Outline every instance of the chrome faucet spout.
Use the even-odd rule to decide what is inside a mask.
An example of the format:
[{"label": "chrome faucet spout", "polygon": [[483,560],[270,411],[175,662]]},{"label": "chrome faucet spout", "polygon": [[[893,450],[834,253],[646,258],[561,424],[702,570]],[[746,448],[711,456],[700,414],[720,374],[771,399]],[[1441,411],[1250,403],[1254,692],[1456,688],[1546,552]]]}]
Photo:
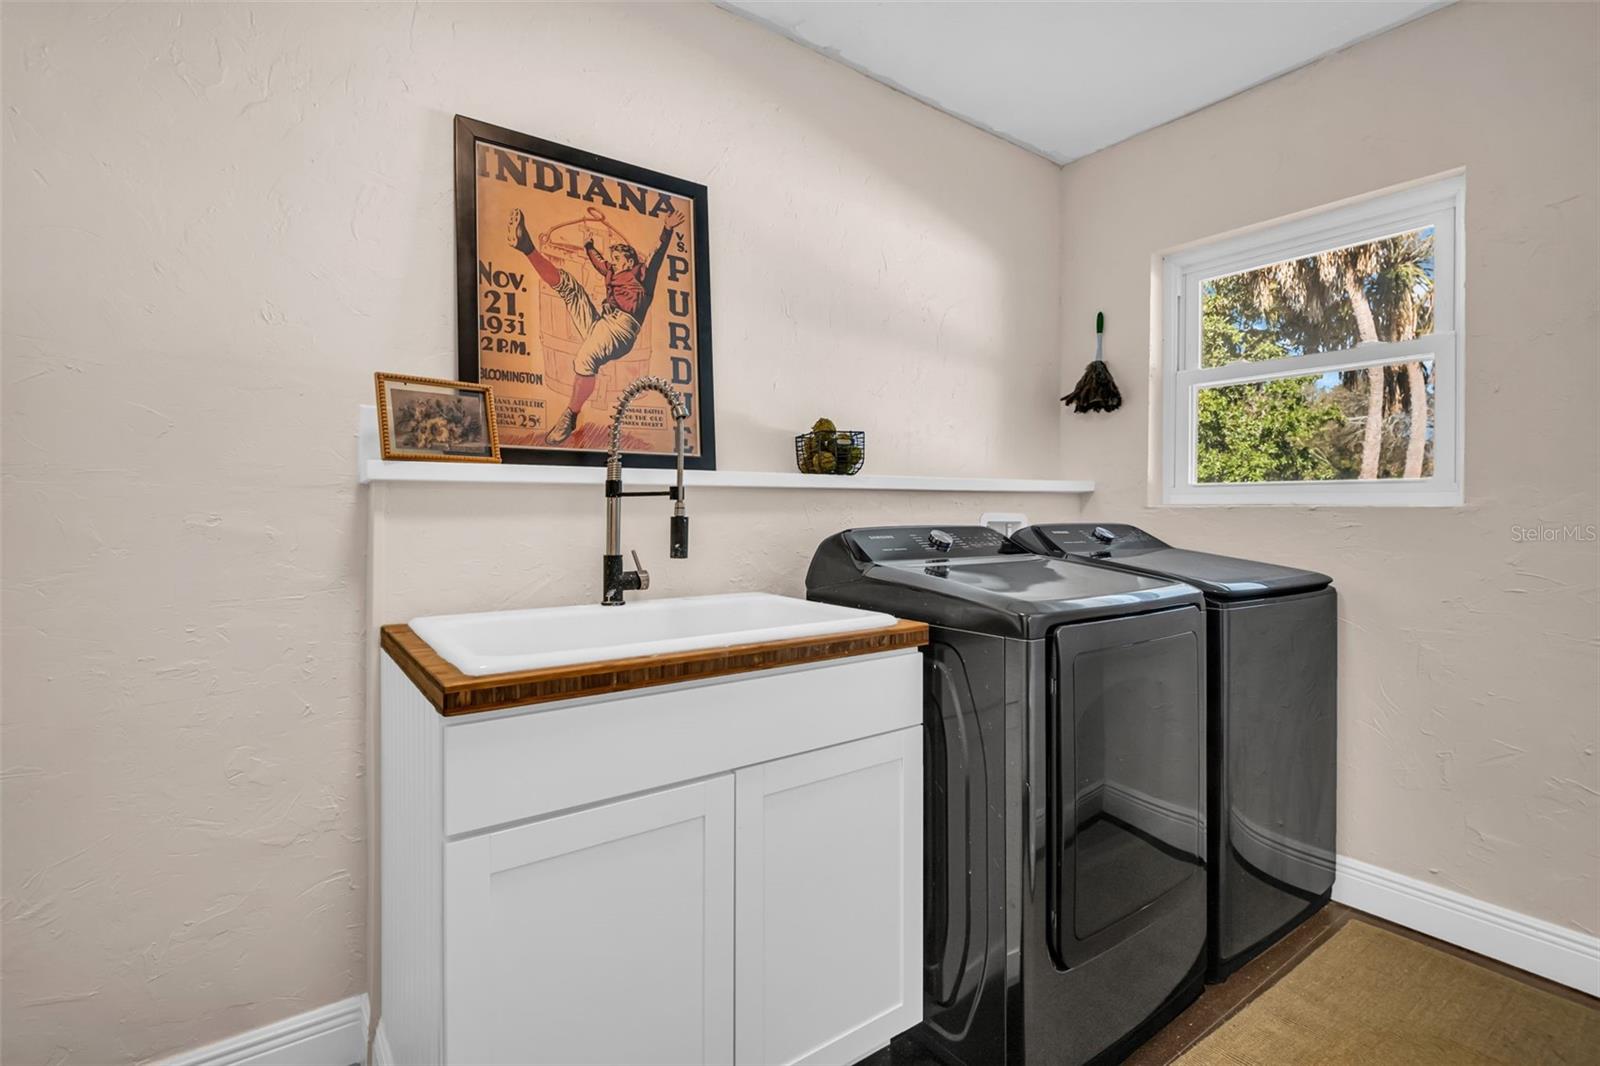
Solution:
[{"label": "chrome faucet spout", "polygon": [[[688,551],[688,519],[685,507],[684,469],[686,444],[684,424],[689,414],[682,396],[665,380],[655,375],[635,379],[621,394],[612,417],[605,478],[606,512],[605,548],[603,563],[603,605],[623,605],[625,591],[648,588],[648,576],[634,552],[635,571],[623,570],[621,551],[621,517],[622,497],[632,495],[668,495],[675,501],[671,521],[670,554],[672,558],[686,558]],[[657,391],[667,400],[674,423],[674,438],[676,457],[676,482],[674,487],[663,492],[625,492],[622,487],[621,464],[621,436],[623,419],[632,401],[646,391]]]}]

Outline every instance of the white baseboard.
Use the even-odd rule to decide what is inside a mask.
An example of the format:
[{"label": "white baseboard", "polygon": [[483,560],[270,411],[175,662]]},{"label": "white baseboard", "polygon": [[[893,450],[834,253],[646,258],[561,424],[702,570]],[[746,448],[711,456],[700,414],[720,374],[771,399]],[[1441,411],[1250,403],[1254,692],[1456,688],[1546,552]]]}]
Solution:
[{"label": "white baseboard", "polygon": [[[1344,856],[1338,856],[1333,899],[1348,906],[1593,995],[1600,996],[1600,938],[1580,933]],[[367,1005],[364,993],[165,1060],[162,1066],[366,1066]],[[1145,803],[1126,803],[1125,815],[1140,809],[1158,821],[1187,823],[1192,833],[1192,814]],[[393,1066],[394,1059],[380,1018],[373,1040],[372,1066]]]},{"label": "white baseboard", "polygon": [[381,1016],[375,1030],[372,1047],[371,1066],[395,1066],[395,1057],[388,1041]]},{"label": "white baseboard", "polygon": [[366,1063],[367,995],[361,994],[326,1006],[301,1013],[165,1060],[160,1066],[349,1066]]},{"label": "white baseboard", "polygon": [[1344,856],[1339,856],[1332,898],[1338,902],[1594,996],[1600,996],[1600,938],[1578,932]]}]

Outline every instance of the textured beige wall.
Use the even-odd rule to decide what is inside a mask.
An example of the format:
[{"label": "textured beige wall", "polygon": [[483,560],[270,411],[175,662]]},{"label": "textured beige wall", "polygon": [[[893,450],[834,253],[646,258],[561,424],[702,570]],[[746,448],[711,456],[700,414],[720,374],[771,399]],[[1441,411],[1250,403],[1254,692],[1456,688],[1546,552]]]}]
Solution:
[{"label": "textured beige wall", "polygon": [[[109,1064],[169,1053],[365,990],[368,890],[363,708],[366,491],[353,484],[353,422],[377,369],[450,375],[455,368],[451,116],[457,111],[709,184],[719,446],[725,468],[785,469],[793,431],[822,412],[870,432],[870,465],[881,472],[1055,475],[1059,170],[725,13],[700,5],[7,5],[3,7],[4,897],[4,1061]],[[374,530],[380,622],[431,610],[586,601],[598,595],[599,491],[387,486]],[[628,531],[664,595],[733,587],[798,591],[815,540],[850,521],[942,520],[1020,501],[937,495],[697,493],[693,559],[667,560],[665,510],[646,500],[629,506]]]},{"label": "textured beige wall", "polygon": [[[371,534],[377,622],[428,611],[586,600],[595,594],[600,501],[582,490],[381,487],[371,500],[351,482],[353,414],[377,368],[440,374],[454,368],[450,116],[458,111],[710,184],[720,443],[724,467],[783,469],[793,427],[824,411],[869,430],[876,470],[1095,477],[1094,515],[1137,520],[1186,542],[1320,566],[1338,575],[1343,596],[1344,852],[1565,924],[1596,932],[1596,545],[1512,540],[1511,526],[1596,521],[1595,8],[1454,8],[1058,171],[728,15],[698,6],[5,5],[3,9],[3,627],[4,1061],[129,1062],[197,1044],[365,989],[368,874],[363,744],[365,539]],[[1468,506],[1455,511],[1145,509],[1151,254],[1178,243],[1460,165],[1468,174]],[[695,494],[694,557],[666,560],[664,513],[647,500],[630,505],[627,532],[666,595],[746,586],[797,592],[811,547],[824,533],[855,522],[941,520],[1009,506],[1047,517],[1038,498],[705,491]],[[1076,378],[1100,307],[1130,406],[1114,417],[1067,417],[1055,462],[1057,377]],[[1419,118],[1380,123],[1406,103]]]},{"label": "textured beige wall", "polygon": [[[1590,5],[1461,3],[1064,168],[1063,183],[1063,383],[1075,379],[1091,349],[1093,312],[1107,312],[1109,356],[1128,402],[1116,416],[1066,416],[1062,433],[1066,476],[1094,476],[1100,485],[1086,513],[1136,522],[1187,545],[1303,565],[1334,574],[1341,594],[1340,852],[1586,933],[1600,933],[1600,709],[1597,705],[1597,545],[1591,540],[1517,541],[1514,527],[1589,527],[1597,522],[1597,287],[1597,153],[1600,8]],[[1466,172],[1466,506],[1452,509],[1146,507],[1154,350],[1151,325],[1153,256],[1177,245],[1460,166]]]}]

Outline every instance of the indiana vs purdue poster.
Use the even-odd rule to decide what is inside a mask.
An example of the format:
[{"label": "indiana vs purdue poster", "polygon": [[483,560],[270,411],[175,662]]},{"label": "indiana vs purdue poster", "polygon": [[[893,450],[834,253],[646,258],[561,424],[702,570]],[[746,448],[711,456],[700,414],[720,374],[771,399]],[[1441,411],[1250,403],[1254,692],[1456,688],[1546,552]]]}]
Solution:
[{"label": "indiana vs purdue poster", "polygon": [[[501,453],[511,461],[603,464],[617,398],[638,377],[653,375],[666,379],[685,398],[687,466],[714,469],[708,267],[706,252],[706,188],[696,184],[456,116],[456,169],[460,377],[492,386]],[[622,447],[632,465],[669,465],[674,461],[674,426],[665,399],[649,391],[632,400],[623,422]]]}]

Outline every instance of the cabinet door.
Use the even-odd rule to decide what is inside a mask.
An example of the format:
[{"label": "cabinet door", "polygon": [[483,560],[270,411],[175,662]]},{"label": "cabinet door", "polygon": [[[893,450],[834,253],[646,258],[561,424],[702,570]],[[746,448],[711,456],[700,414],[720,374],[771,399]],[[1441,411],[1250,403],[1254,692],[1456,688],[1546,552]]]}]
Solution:
[{"label": "cabinet door", "polygon": [[789,1063],[854,1063],[921,1019],[922,911],[922,728],[915,727],[737,771],[736,1060],[743,1066]]},{"label": "cabinet door", "polygon": [[729,1063],[733,1052],[733,777],[722,776],[447,844],[445,910],[446,1058],[458,1064],[595,1064]]}]

